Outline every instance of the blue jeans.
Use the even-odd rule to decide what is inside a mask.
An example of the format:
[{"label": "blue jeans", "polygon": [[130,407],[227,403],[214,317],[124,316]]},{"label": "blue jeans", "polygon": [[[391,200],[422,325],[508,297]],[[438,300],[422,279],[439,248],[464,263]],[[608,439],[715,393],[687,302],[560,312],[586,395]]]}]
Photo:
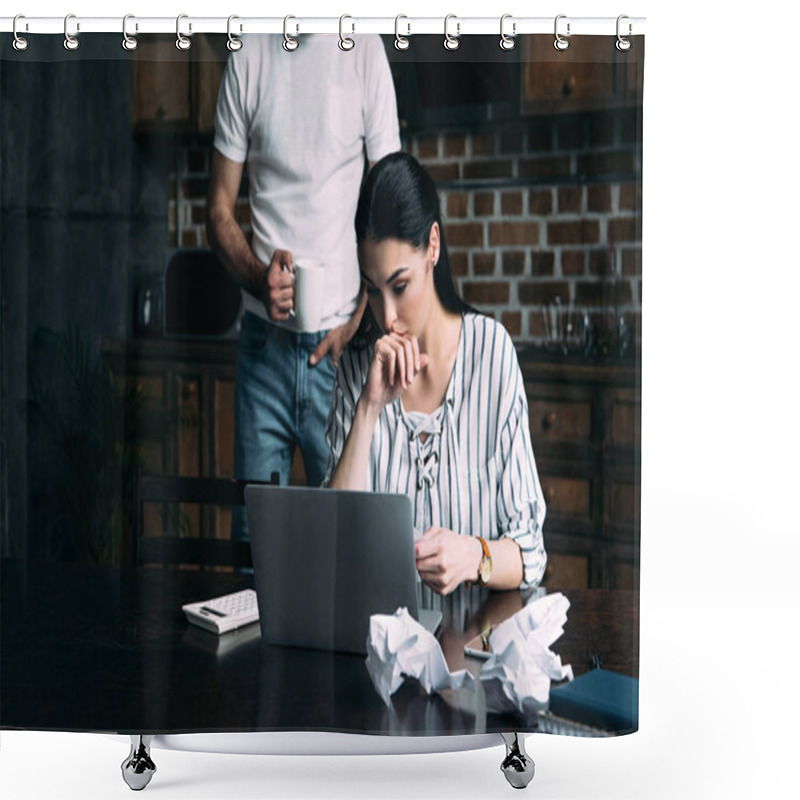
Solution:
[{"label": "blue jeans", "polygon": [[[310,366],[307,360],[328,332],[296,334],[274,325],[250,312],[244,314],[240,335],[236,367],[234,469],[236,478],[268,481],[274,471],[280,473],[280,485],[288,485],[295,447],[300,446],[308,486],[319,486],[324,478],[329,456],[325,433],[330,408],[335,369],[329,352],[316,366]],[[246,518],[243,508],[234,508],[230,538],[249,540]]]}]

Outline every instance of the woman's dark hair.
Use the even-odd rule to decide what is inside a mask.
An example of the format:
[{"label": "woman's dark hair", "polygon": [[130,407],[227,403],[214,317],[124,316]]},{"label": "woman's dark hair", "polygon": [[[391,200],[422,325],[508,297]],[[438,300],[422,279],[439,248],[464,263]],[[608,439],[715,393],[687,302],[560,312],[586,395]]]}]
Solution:
[{"label": "woman's dark hair", "polygon": [[[355,219],[356,240],[359,244],[366,239],[379,242],[387,238],[394,238],[421,249],[427,248],[433,222],[438,223],[440,234],[440,254],[433,273],[434,287],[439,300],[447,311],[458,313],[474,310],[460,298],[456,290],[450,268],[448,252],[441,217],[439,198],[432,178],[416,159],[404,152],[398,152],[385,156],[372,167],[362,187],[358,201]],[[365,319],[358,333],[369,339],[375,338],[376,328],[368,306],[364,315]],[[367,327],[372,322],[372,331]]]}]

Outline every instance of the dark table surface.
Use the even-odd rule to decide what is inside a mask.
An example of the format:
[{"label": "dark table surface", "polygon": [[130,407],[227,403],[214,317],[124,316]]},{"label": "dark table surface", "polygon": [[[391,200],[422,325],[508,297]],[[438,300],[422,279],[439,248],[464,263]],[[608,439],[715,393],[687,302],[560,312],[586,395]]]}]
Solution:
[{"label": "dark table surface", "polygon": [[[250,575],[143,568],[119,568],[4,560],[0,568],[0,728],[12,729],[91,731],[130,733],[309,730],[402,735],[440,735],[532,730],[534,723],[509,715],[487,714],[481,702],[482,693],[446,692],[428,697],[415,681],[405,681],[388,709],[374,690],[362,656],[262,645],[257,624],[219,638],[187,623],[180,605],[253,586]],[[551,647],[577,676],[591,669],[593,655],[599,655],[605,668],[638,677],[638,594],[626,591],[565,590],[571,604],[563,636]],[[519,592],[494,593],[475,587],[445,602],[439,639],[451,671],[466,667],[477,676],[482,662],[464,656],[464,644],[490,624],[497,624],[522,607],[526,597]]]}]

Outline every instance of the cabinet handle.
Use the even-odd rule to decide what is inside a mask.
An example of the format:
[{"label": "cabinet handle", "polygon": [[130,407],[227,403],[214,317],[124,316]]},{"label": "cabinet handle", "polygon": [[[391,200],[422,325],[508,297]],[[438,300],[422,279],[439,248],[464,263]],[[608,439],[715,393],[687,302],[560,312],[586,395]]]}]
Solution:
[{"label": "cabinet handle", "polygon": [[550,486],[545,489],[545,498],[548,503],[552,503],[556,495],[556,491],[554,487]]},{"label": "cabinet handle", "polygon": [[555,411],[549,411],[545,416],[542,423],[543,430],[549,430],[555,427],[557,420],[557,416]]}]

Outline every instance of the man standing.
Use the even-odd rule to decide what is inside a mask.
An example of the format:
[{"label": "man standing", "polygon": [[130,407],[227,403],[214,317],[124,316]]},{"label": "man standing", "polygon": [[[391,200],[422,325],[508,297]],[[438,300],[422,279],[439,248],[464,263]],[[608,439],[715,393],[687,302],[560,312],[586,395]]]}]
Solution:
[{"label": "man standing", "polygon": [[[239,342],[236,373],[234,470],[237,478],[267,480],[275,470],[280,473],[282,485],[287,485],[295,446],[301,448],[308,485],[321,484],[328,460],[325,435],[335,368],[342,351],[357,328],[367,299],[361,295],[354,229],[355,208],[366,159],[370,164],[400,147],[395,95],[386,55],[379,36],[359,36],[353,51],[341,52],[336,35],[304,35],[296,52],[284,51],[282,36],[254,36],[243,38],[244,47],[228,59],[218,98],[208,204],[208,240],[242,290],[245,311]],[[292,264],[304,257],[324,262],[324,297],[319,330],[302,330],[293,314]],[[249,243],[234,217],[234,206],[246,163],[253,234]],[[244,513],[234,513],[232,538],[248,538]]]}]

